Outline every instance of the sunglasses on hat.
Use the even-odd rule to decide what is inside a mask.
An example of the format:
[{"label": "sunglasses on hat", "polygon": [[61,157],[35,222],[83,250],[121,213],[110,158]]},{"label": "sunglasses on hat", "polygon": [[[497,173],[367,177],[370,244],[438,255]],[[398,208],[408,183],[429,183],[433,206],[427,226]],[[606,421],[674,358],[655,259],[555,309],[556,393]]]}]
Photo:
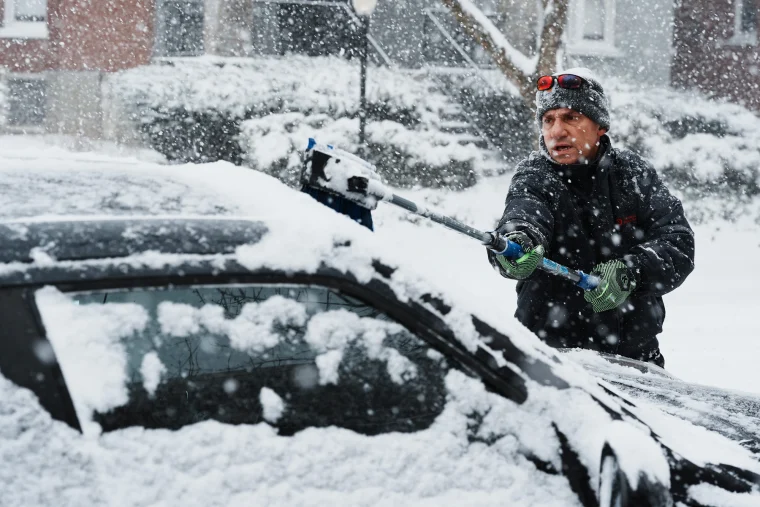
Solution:
[{"label": "sunglasses on hat", "polygon": [[547,75],[539,77],[537,84],[537,89],[540,91],[546,91],[552,88],[555,80],[560,88],[569,89],[579,89],[585,80],[579,76],[572,74],[561,74],[557,76]]}]

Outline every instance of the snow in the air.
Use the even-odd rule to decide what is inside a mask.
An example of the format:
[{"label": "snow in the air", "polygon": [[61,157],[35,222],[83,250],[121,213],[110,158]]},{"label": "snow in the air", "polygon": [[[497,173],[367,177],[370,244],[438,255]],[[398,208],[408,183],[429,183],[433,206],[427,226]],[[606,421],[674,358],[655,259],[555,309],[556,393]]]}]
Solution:
[{"label": "snow in the air", "polygon": [[[210,256],[143,248],[122,258],[59,260],[53,239],[18,253],[0,247],[0,279],[17,283],[40,328],[47,338],[29,346],[44,367],[33,381],[49,387],[62,375],[82,431],[51,417],[50,404],[71,412],[65,389],[37,395],[0,374],[0,507],[36,505],[203,506],[296,505],[311,506],[581,506],[582,500],[563,467],[574,459],[584,468],[581,487],[606,500],[613,471],[602,455],[608,448],[633,489],[645,482],[674,487],[684,480],[667,455],[715,470],[733,467],[748,477],[760,477],[760,339],[757,261],[760,257],[760,119],[751,104],[757,93],[755,11],[747,1],[692,9],[671,0],[535,1],[459,0],[408,2],[381,0],[371,18],[365,117],[359,97],[361,28],[349,2],[156,2],[148,11],[130,0],[117,10],[31,0],[5,2],[0,85],[0,233],[24,241],[33,227],[45,223],[132,220],[244,220],[263,225],[262,238]],[[492,269],[481,243],[429,220],[437,212],[487,232],[498,223],[516,163],[538,145],[529,87],[552,64],[605,84],[612,121],[608,134],[615,148],[627,148],[647,159],[682,203],[696,237],[696,268],[681,287],[664,297],[667,314],[659,339],[666,369],[602,357],[591,350],[554,351],[517,321],[515,284]],[[452,332],[452,343],[434,348],[385,315],[293,297],[297,280],[235,309],[190,296],[163,300],[176,286],[134,292],[113,288],[75,293],[52,282],[32,287],[34,276],[49,269],[84,275],[109,268],[128,276],[139,268],[170,276],[208,264],[222,284],[231,269],[283,271],[287,276],[333,269],[363,285],[380,281],[398,301],[423,305]],[[425,429],[368,436],[331,423],[286,434],[284,421],[299,413],[297,389],[337,393],[366,356],[399,392],[440,371],[440,409]],[[195,381],[181,363],[195,354],[214,357],[197,378],[227,400],[242,395],[255,368],[286,372],[292,391],[274,385],[254,389],[250,424],[224,424],[222,406],[203,407],[186,426],[167,430],[160,418],[174,418],[167,392],[195,411]],[[299,192],[304,150],[312,137],[334,155],[324,170],[332,191],[347,192],[346,176],[359,173],[368,180],[369,196],[352,195],[373,210],[373,232]],[[760,483],[750,492],[735,492],[703,482],[684,492],[699,506],[760,506]],[[701,50],[690,37],[691,23],[704,25],[710,53],[734,55],[716,70],[699,61],[686,89],[676,63]],[[138,395],[151,403],[148,427],[131,426],[110,431],[105,421]],[[524,402],[507,400],[460,359],[475,354]],[[463,17],[479,26],[492,55],[456,24]],[[550,46],[557,12],[568,16],[556,55]],[[417,203],[418,216],[388,203],[394,193]],[[118,238],[139,245],[145,232],[135,224]],[[165,344],[186,345],[190,354],[173,363]],[[746,86],[746,105],[717,97]],[[481,337],[479,320],[494,329],[495,337]],[[500,353],[498,333],[508,337],[509,354]],[[246,288],[246,277],[236,277],[227,288]],[[170,392],[169,380],[183,384],[180,392]],[[42,124],[24,125],[44,112]],[[360,142],[360,116],[368,119]],[[375,388],[361,376],[365,394]]]}]

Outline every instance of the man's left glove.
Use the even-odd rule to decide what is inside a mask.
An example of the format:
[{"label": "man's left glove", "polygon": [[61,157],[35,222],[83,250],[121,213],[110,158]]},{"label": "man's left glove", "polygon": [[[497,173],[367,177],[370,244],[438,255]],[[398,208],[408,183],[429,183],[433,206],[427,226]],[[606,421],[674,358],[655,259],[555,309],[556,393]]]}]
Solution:
[{"label": "man's left glove", "polygon": [[632,271],[622,260],[612,260],[600,264],[593,268],[592,274],[600,279],[600,283],[598,287],[584,293],[584,298],[587,302],[591,303],[594,311],[598,313],[616,308],[623,304],[636,287],[637,283]]}]

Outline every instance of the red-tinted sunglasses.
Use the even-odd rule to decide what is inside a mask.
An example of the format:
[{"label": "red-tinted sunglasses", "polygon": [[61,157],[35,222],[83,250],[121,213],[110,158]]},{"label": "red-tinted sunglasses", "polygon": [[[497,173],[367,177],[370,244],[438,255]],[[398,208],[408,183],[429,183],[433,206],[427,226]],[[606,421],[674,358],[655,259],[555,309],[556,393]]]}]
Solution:
[{"label": "red-tinted sunglasses", "polygon": [[560,87],[566,89],[579,89],[585,80],[579,76],[572,74],[562,74],[558,76],[545,75],[540,77],[537,82],[537,89],[540,91],[545,91],[551,89],[554,84],[555,80]]}]

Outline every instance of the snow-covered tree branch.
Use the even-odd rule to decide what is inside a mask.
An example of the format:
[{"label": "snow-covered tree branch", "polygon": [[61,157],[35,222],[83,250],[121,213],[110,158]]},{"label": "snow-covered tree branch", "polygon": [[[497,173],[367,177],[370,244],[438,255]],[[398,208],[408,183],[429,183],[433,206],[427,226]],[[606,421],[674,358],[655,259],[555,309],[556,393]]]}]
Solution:
[{"label": "snow-covered tree branch", "polygon": [[543,9],[539,15],[536,29],[538,46],[534,55],[528,56],[516,49],[486,15],[470,0],[441,0],[447,6],[467,33],[484,48],[507,78],[517,86],[523,99],[532,107],[535,90],[535,80],[540,75],[553,73],[555,66],[559,47],[567,20],[567,12],[568,0],[542,0]]}]

